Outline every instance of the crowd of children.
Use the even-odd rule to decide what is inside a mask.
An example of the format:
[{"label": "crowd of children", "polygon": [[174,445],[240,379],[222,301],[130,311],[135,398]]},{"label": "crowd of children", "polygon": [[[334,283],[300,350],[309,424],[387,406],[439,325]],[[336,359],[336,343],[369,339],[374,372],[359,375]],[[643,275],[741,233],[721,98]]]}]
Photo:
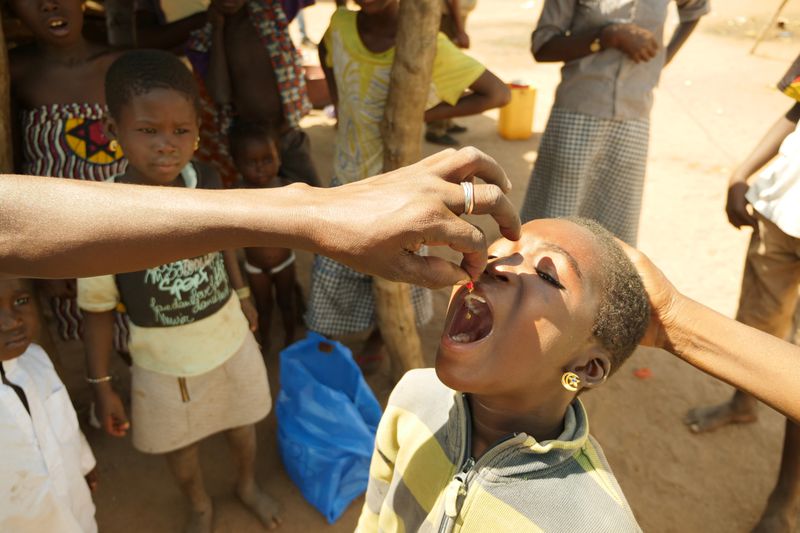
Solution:
[{"label": "crowd of children", "polygon": [[[493,245],[491,264],[473,286],[454,289],[434,369],[409,372],[393,392],[378,431],[369,484],[357,530],[639,531],[637,523],[589,427],[579,393],[602,385],[630,355],[648,328],[649,308],[644,285],[614,236],[635,245],[647,155],[651,94],[661,72],[709,9],[707,0],[676,0],[681,21],[667,46],[661,42],[669,2],[546,0],[530,48],[536,60],[566,63],[523,205],[524,232],[518,243],[502,239]],[[4,446],[2,494],[16,503],[0,507],[0,529],[11,531],[97,531],[91,494],[97,484],[94,460],[64,386],[38,340],[37,294],[48,300],[61,338],[84,341],[87,380],[93,392],[93,413],[107,434],[124,437],[130,430],[136,450],[163,456],[190,509],[185,531],[212,531],[213,507],[203,481],[198,445],[210,435],[225,433],[235,463],[237,497],[270,530],[282,524],[280,505],[255,482],[256,424],[270,414],[271,396],[262,352],[268,348],[274,300],[282,321],[284,346],[296,341],[298,324],[332,337],[367,332],[367,342],[356,358],[366,372],[379,363],[383,340],[376,324],[371,277],[324,256],[314,258],[307,312],[290,248],[224,250],[128,273],[36,284],[23,280],[0,280],[0,416]],[[148,186],[199,189],[280,187],[296,181],[320,186],[309,139],[299,122],[310,109],[301,57],[290,39],[288,23],[306,5],[277,0],[211,0],[206,11],[169,10],[169,1],[137,3],[141,49],[123,52],[84,38],[81,0],[11,0],[9,6],[33,38],[10,52],[16,166],[21,173]],[[800,283],[797,142],[798,103],[773,129],[732,180],[728,209],[732,224],[754,226],[738,319],[780,337],[788,333]],[[380,123],[388,94],[400,9],[399,0],[355,0],[360,10],[336,9],[318,49],[337,115],[331,187],[363,180],[382,171],[383,151]],[[462,50],[471,44],[464,24],[475,1],[446,0],[423,120],[431,143],[458,144],[449,134],[464,130],[450,120],[507,104],[511,92],[499,78]],[[762,520],[764,531],[792,530],[800,503],[800,431],[789,421],[781,476]],[[753,399],[740,391],[729,404],[691,411],[686,421],[695,432],[755,419]],[[127,355],[131,370],[130,415],[114,386],[109,363],[114,350]],[[410,287],[418,324],[433,316],[429,290]],[[778,159],[748,188],[745,181],[778,154]],[[796,96],[797,64],[783,85]],[[571,509],[571,522],[563,524],[565,505]]]}]

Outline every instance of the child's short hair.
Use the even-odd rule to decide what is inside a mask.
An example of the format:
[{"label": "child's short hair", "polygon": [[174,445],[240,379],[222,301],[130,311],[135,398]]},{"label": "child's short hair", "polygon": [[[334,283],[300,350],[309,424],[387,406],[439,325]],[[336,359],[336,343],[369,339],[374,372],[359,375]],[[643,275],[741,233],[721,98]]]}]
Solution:
[{"label": "child's short hair", "polygon": [[265,140],[273,143],[278,146],[279,137],[276,129],[271,125],[264,121],[235,119],[228,131],[228,139],[231,155],[235,157],[239,146],[246,140]]},{"label": "child's short hair", "polygon": [[601,291],[601,297],[592,330],[593,334],[610,354],[612,366],[611,374],[618,370],[633,352],[644,335],[649,324],[650,310],[647,293],[635,267],[609,231],[593,220],[577,217],[570,217],[566,219],[591,232],[600,246],[604,268]]},{"label": "child's short hair", "polygon": [[182,93],[199,111],[199,92],[192,74],[183,62],[170,52],[143,49],[126,52],[113,62],[106,73],[105,82],[105,96],[110,115],[115,119],[119,117],[122,107],[129,103],[133,97],[145,94],[156,89],[169,89]]}]

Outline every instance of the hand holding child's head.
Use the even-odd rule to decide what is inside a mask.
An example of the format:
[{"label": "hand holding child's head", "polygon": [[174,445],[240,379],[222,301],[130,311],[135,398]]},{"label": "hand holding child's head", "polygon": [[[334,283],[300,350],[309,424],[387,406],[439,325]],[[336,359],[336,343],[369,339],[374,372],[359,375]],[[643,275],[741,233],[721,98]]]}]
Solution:
[{"label": "hand holding child's head", "polygon": [[501,239],[489,247],[490,262],[471,294],[467,288],[458,288],[453,294],[436,362],[437,373],[444,383],[457,390],[483,395],[527,398],[531,395],[564,399],[573,394],[561,386],[564,372],[574,372],[580,379],[579,389],[599,385],[628,358],[644,333],[648,323],[648,302],[644,287],[634,267],[609,232],[592,221],[580,219],[546,219],[531,222],[523,226],[522,238],[517,242]]}]

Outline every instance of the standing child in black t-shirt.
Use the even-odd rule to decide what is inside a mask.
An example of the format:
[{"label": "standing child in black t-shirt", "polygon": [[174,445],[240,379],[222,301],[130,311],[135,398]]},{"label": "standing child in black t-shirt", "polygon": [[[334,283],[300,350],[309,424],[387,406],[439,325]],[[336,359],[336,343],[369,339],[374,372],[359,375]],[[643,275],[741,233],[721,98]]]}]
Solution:
[{"label": "standing child in black t-shirt", "polygon": [[[237,469],[236,493],[242,502],[268,527],[277,527],[279,507],[255,482],[256,437],[254,424],[268,415],[271,405],[267,376],[260,350],[252,333],[257,319],[232,250],[184,259],[142,271],[78,280],[78,303],[86,313],[87,379],[94,387],[98,415],[106,432],[122,437],[132,425],[134,446],[143,453],[164,454],[174,477],[192,506],[187,531],[210,532],[213,528],[212,502],[204,487],[199,460],[199,441],[213,434],[225,431]],[[137,51],[124,54],[108,70],[105,87],[109,109],[108,132],[130,161],[125,173],[114,177],[115,182],[153,186],[197,188],[219,188],[220,178],[207,167],[190,162],[198,139],[197,89],[191,73],[173,54],[158,51]],[[108,365],[111,343],[112,309],[124,304],[131,321],[130,353],[132,358],[131,419],[129,424],[122,402],[112,388]],[[180,217],[181,207],[176,204],[175,216]]]},{"label": "standing child in black t-shirt", "polygon": [[[246,248],[246,260],[245,267],[259,313],[259,326],[262,348],[268,345],[274,287],[275,299],[279,309],[284,329],[284,347],[294,342],[296,325],[304,312],[302,293],[296,279],[295,254],[290,248]],[[263,122],[236,120],[229,130],[230,151],[235,165],[242,178],[238,185],[244,188],[272,188],[287,185],[291,182],[278,174],[281,162],[278,146],[278,136],[276,131]]]}]

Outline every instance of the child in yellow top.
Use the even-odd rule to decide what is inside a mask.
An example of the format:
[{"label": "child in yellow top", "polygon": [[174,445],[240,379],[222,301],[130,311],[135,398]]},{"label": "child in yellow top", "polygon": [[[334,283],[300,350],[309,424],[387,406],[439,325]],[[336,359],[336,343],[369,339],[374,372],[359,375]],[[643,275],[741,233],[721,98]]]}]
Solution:
[{"label": "child in yellow top", "polygon": [[[320,56],[329,86],[337,107],[338,124],[332,185],[356,181],[381,173],[383,163],[383,143],[380,126],[389,89],[389,79],[394,58],[399,4],[399,0],[359,1],[360,11],[340,9],[335,12],[320,46]],[[505,85],[482,65],[462,52],[441,32],[438,37],[427,107],[424,118],[425,122],[480,113],[484,110],[504,105],[511,95]],[[374,306],[370,279],[326,258],[318,257],[314,266],[307,322],[310,329],[331,336],[370,330],[374,323]],[[419,323],[425,323],[431,316],[431,296],[420,289],[414,289],[412,297]],[[382,344],[376,329],[360,361],[363,366],[375,360]]]}]

